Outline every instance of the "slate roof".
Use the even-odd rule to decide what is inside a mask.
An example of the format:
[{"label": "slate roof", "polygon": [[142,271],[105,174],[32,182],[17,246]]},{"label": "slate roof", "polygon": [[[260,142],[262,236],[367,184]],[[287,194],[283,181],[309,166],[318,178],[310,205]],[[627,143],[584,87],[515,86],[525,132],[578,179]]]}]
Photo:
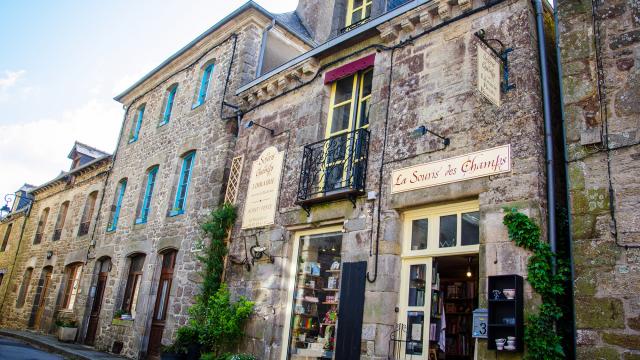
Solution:
[{"label": "slate roof", "polygon": [[272,14],[276,21],[282,24],[291,31],[295,32],[299,37],[304,39],[306,43],[313,44],[314,42],[311,35],[303,24],[296,11],[291,12],[276,14]]},{"label": "slate roof", "polygon": [[105,156],[110,154],[85,144],[76,141],[73,147],[68,156],[69,159],[73,159],[75,152],[88,156],[94,159]]}]

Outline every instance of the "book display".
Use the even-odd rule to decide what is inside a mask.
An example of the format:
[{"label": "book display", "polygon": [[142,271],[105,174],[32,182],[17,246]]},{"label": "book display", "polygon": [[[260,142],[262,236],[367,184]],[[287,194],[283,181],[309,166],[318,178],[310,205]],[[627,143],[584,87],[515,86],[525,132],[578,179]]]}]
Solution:
[{"label": "book display", "polygon": [[331,238],[319,239],[315,242],[313,238],[305,244],[301,244],[300,256],[298,262],[296,286],[294,294],[290,353],[291,351],[291,359],[333,359],[338,321],[338,308],[340,300],[340,285],[341,265],[340,242]]}]

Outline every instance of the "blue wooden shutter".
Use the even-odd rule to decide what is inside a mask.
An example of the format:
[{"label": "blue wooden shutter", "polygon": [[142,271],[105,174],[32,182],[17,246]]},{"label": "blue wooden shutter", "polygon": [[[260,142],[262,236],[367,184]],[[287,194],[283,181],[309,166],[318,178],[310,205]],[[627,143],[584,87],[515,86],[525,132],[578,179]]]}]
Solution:
[{"label": "blue wooden shutter", "polygon": [[163,120],[163,124],[165,124],[169,122],[171,115],[173,105],[175,96],[177,90],[177,86],[175,86],[169,92],[166,105]]},{"label": "blue wooden shutter", "polygon": [[145,107],[143,104],[138,110],[136,122],[133,129],[131,138],[130,138],[129,142],[133,142],[137,141],[143,119]]},{"label": "blue wooden shutter", "polygon": [[183,211],[185,206],[188,191],[193,165],[195,154],[195,152],[192,152],[184,157],[182,166],[180,179],[176,193],[176,198],[174,208],[178,211]]},{"label": "blue wooden shutter", "polygon": [[141,209],[140,218],[136,220],[136,223],[146,223],[147,221],[149,211],[154,187],[156,178],[157,170],[158,172],[158,167],[156,166],[149,171],[147,180],[147,184],[143,200],[143,204]]},{"label": "blue wooden shutter", "polygon": [[124,180],[120,182],[118,197],[116,202],[116,206],[111,223],[110,229],[108,230],[115,230],[117,227],[117,225],[119,217],[119,213],[121,208],[124,195],[127,183],[127,182],[128,181]]},{"label": "blue wooden shutter", "polygon": [[199,95],[198,100],[198,105],[202,104],[206,98],[210,80],[214,65],[210,63],[206,68],[203,73]]},{"label": "blue wooden shutter", "polygon": [[365,293],[365,283],[367,262],[357,262],[355,263],[344,263],[342,272],[340,292],[340,303],[338,319],[339,324],[336,342],[336,349],[335,360],[345,360],[360,359],[361,339]]}]

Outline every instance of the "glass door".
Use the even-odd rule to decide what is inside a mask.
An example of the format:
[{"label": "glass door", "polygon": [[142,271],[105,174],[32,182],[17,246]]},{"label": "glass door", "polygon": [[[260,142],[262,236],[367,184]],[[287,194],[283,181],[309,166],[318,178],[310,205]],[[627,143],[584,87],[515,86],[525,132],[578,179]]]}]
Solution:
[{"label": "glass door", "polygon": [[399,323],[404,325],[400,340],[401,344],[400,350],[401,354],[400,358],[419,359],[427,359],[429,346],[430,330],[429,326],[430,322],[432,262],[432,258],[419,258],[404,260],[402,264],[401,276],[402,286],[400,294],[400,302]]}]

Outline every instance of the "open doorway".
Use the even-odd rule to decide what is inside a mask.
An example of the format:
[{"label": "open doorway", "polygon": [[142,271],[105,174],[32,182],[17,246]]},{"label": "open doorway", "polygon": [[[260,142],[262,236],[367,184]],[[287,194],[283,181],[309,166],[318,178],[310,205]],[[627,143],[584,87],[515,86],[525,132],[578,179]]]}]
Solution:
[{"label": "open doorway", "polygon": [[472,360],[474,352],[474,343],[472,337],[472,324],[473,318],[472,313],[478,306],[478,255],[470,255],[446,256],[434,258],[432,271],[431,302],[429,341],[429,360],[436,359],[443,359],[450,360],[455,359]]}]

